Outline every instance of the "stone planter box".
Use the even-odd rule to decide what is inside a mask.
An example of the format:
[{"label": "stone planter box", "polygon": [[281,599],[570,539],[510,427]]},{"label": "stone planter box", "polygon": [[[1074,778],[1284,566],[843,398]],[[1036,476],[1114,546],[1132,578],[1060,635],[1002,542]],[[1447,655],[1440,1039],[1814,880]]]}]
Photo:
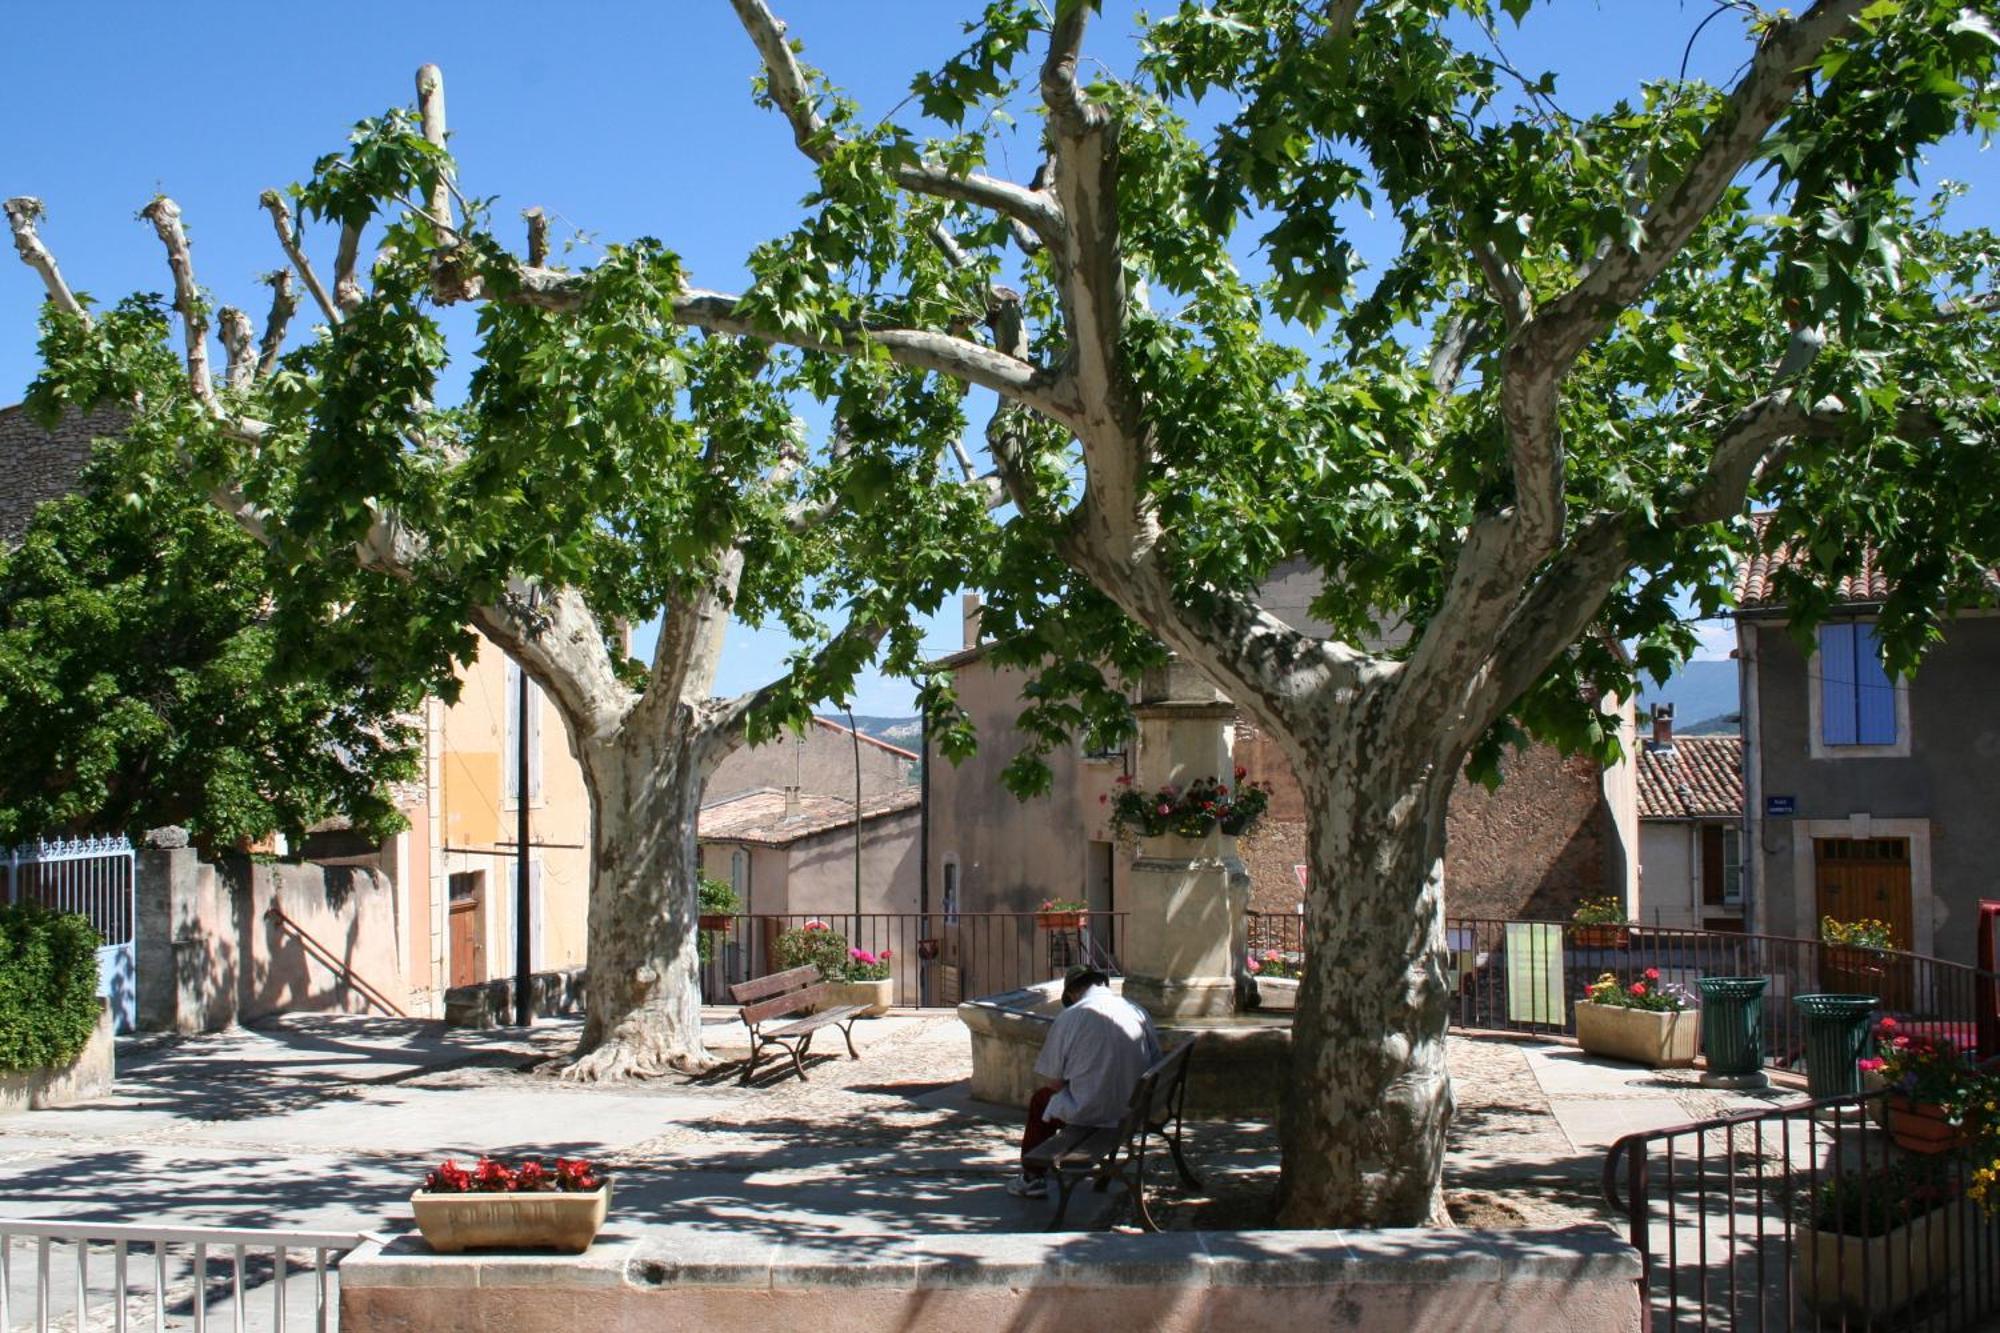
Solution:
[{"label": "stone planter box", "polygon": [[826,983],[828,990],[827,998],[822,1008],[833,1008],[851,1005],[862,1006],[864,1016],[880,1016],[887,1013],[893,1002],[893,977],[867,981],[831,982]]},{"label": "stone planter box", "polygon": [[1082,928],[1086,924],[1087,913],[1077,912],[1038,912],[1035,917],[1036,925],[1042,929],[1053,930],[1073,930]]},{"label": "stone planter box", "polygon": [[611,1184],[608,1180],[598,1190],[587,1193],[540,1192],[528,1193],[433,1193],[420,1190],[411,1196],[412,1208],[425,1241],[438,1253],[458,1253],[471,1249],[547,1249],[567,1254],[584,1254],[601,1228],[608,1210]]},{"label": "stone planter box", "polygon": [[1960,1244],[1963,1211],[1955,1206],[1929,1212],[1880,1236],[1866,1237],[1816,1230],[1803,1224],[1796,1233],[1795,1261],[1803,1297],[1815,1311],[1873,1320],[1906,1305],[1949,1279]]},{"label": "stone planter box", "polygon": [[0,1070],[0,1113],[55,1108],[111,1095],[114,1077],[114,1037],[112,1016],[107,1002],[101,1005],[97,1024],[83,1050],[65,1066],[21,1071]]},{"label": "stone planter box", "polygon": [[1631,1061],[1657,1068],[1692,1066],[1697,1052],[1699,1029],[1698,1010],[1654,1011],[1584,1002],[1575,1006],[1578,1045],[1586,1052],[1615,1059]]},{"label": "stone planter box", "polygon": [[1260,975],[1254,978],[1258,999],[1258,1009],[1269,1011],[1287,1011],[1296,1010],[1299,980],[1295,978],[1264,977]]}]

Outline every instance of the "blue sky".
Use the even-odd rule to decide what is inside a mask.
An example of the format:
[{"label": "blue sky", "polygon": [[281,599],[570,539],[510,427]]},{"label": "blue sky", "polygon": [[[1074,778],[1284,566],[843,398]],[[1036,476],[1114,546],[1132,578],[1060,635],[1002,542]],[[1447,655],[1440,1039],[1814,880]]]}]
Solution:
[{"label": "blue sky", "polygon": [[[442,65],[463,189],[497,199],[496,217],[539,204],[558,226],[613,240],[654,235],[681,254],[697,284],[736,289],[747,249],[790,223],[810,178],[781,121],[750,103],[755,54],[722,0],[643,4],[347,3],[337,7],[226,3],[167,5],[75,1],[12,7],[0,76],[15,112],[0,139],[0,195],[40,195],[50,211],[43,231],[73,286],[107,299],[168,286],[158,244],[134,215],[156,191],[174,195],[187,216],[200,279],[219,299],[262,311],[255,276],[281,263],[258,192],[303,177],[315,156],[336,149],[353,120],[411,100],[414,69],[428,60]],[[1516,65],[1557,70],[1564,107],[1584,112],[1637,93],[1641,78],[1671,76],[1707,4],[1652,0],[1566,0],[1501,38]],[[879,116],[904,98],[913,71],[940,61],[962,43],[959,22],[979,6],[932,0],[780,0],[774,5],[820,64]],[[34,373],[34,319],[42,289],[9,254],[0,265],[0,402],[15,401]],[[723,689],[747,688],[776,671],[789,641],[738,629],[725,656]],[[1733,18],[1710,24],[1695,46],[1690,72],[1725,81],[1747,51]],[[1111,0],[1090,51],[1114,70],[1130,68],[1130,10]],[[859,713],[909,712],[908,685],[871,678],[852,701]],[[1939,172],[1974,181],[1992,164],[1955,145],[1938,161]],[[940,653],[959,646],[958,610],[951,606],[925,634]],[[1012,144],[1012,167],[1024,179],[1033,165],[1031,136]],[[1992,202],[1979,198],[1962,220],[1995,221]]]}]

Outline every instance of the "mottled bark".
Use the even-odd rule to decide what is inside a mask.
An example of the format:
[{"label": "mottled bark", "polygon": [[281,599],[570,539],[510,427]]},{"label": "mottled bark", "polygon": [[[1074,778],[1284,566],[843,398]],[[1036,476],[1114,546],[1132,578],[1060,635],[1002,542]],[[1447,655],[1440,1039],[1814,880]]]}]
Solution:
[{"label": "mottled bark", "polygon": [[582,766],[592,808],[592,855],[588,918],[589,987],[584,1028],[575,1059],[563,1074],[574,1081],[597,1081],[707,1070],[714,1063],[702,1045],[696,928],[699,857],[696,827],[706,772],[698,730],[685,726],[626,726],[611,740],[584,747]]},{"label": "mottled bark", "polygon": [[1307,804],[1313,890],[1306,903],[1305,950],[1310,964],[1301,985],[1294,1030],[1294,1072],[1281,1120],[1280,1222],[1290,1227],[1446,1225],[1441,1186],[1446,1133],[1454,1108],[1445,1045],[1448,1012],[1443,887],[1445,809],[1453,774],[1411,759],[1412,739],[1390,733],[1379,708],[1374,718],[1327,732],[1323,763],[1301,772]]}]

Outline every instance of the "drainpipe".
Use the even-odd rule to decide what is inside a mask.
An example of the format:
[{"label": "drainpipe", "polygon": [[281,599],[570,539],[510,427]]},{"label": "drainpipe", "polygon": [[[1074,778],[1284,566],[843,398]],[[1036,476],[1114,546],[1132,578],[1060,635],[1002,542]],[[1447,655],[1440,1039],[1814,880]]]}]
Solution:
[{"label": "drainpipe", "polygon": [[1753,933],[1769,933],[1771,923],[1765,918],[1761,889],[1766,857],[1761,772],[1761,727],[1758,670],[1757,630],[1755,624],[1740,616],[1736,620],[1737,647],[1736,654],[1739,672],[1739,726],[1742,743],[1745,863],[1741,871],[1744,921]]},{"label": "drainpipe", "polygon": [[854,764],[854,933],[850,938],[860,947],[862,920],[862,778],[860,737],[850,705],[844,707],[851,735]]},{"label": "drainpipe", "polygon": [[[928,714],[920,712],[920,808],[919,937],[928,933],[928,918],[931,907],[930,882],[931,848],[930,825],[930,757],[928,743]],[[920,958],[918,964],[919,1006],[928,1006],[929,971]]]}]

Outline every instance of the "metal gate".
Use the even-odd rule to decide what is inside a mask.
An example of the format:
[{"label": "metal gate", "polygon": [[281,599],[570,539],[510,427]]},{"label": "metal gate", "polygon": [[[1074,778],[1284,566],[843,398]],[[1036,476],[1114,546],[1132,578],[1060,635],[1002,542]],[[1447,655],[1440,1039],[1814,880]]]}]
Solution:
[{"label": "metal gate", "polygon": [[43,840],[13,848],[7,854],[7,901],[32,902],[53,910],[84,914],[99,934],[99,993],[108,998],[117,1032],[131,1033],[136,1026],[136,992],[134,959],[136,852],[127,838],[94,838]]}]

